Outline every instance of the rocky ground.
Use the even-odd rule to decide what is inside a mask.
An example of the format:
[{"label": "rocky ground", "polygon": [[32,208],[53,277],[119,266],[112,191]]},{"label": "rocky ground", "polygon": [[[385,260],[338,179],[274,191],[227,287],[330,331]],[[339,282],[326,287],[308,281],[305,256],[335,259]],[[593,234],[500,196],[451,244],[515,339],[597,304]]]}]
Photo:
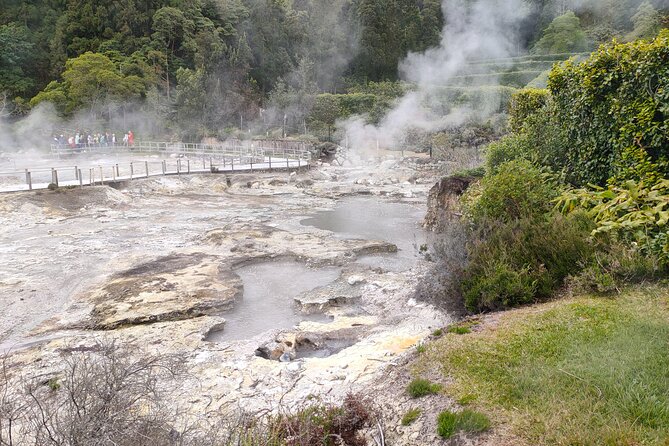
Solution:
[{"label": "rocky ground", "polygon": [[[331,209],[340,197],[362,195],[381,200],[401,200],[425,207],[429,188],[437,181],[440,167],[413,160],[387,161],[371,166],[319,166],[298,174],[210,175],[139,180],[115,186],[0,195],[0,296],[4,310],[0,316],[0,349],[8,351],[9,360],[27,376],[56,374],[59,357],[68,349],[85,349],[102,340],[137,345],[143,352],[182,355],[193,379],[179,384],[191,408],[198,413],[219,410],[258,410],[282,404],[296,405],[314,395],[336,400],[351,392],[375,390],[391,419],[400,416],[408,403],[396,393],[406,375],[405,362],[421,339],[452,321],[447,313],[411,298],[416,284],[428,272],[431,263],[424,259],[405,271],[388,271],[355,262],[363,255],[396,251],[392,241],[343,239],[327,231],[301,225],[300,220],[319,210]],[[210,335],[225,328],[225,311],[234,308],[244,285],[234,270],[241,265],[277,259],[291,259],[313,267],[333,265],[341,269],[338,280],[298,295],[297,302],[303,312],[328,315],[331,322],[303,322],[292,330],[271,330],[243,341],[211,342]],[[393,444],[434,444],[433,428],[388,429],[397,438]]]}]

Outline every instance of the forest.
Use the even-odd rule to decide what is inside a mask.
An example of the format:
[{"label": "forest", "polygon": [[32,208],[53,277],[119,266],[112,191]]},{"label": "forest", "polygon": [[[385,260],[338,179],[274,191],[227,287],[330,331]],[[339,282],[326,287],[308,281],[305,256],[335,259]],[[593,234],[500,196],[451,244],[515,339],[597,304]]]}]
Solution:
[{"label": "forest", "polygon": [[[146,123],[139,136],[157,135],[192,142],[207,137],[221,138],[252,134],[279,137],[294,136],[324,140],[332,139],[339,119],[361,114],[369,122],[378,122],[398,97],[415,87],[401,75],[398,66],[408,55],[439,46],[446,11],[438,0],[294,0],[168,0],[95,2],[90,0],[2,0],[0,10],[0,114],[13,121],[44,103],[52,103],[61,118],[99,129],[121,130],[129,116],[141,116]],[[663,25],[668,6],[661,0],[526,0],[526,11],[518,26],[514,52],[508,60],[474,60],[444,84],[450,98],[472,95],[471,91],[492,85],[520,88],[531,82],[540,82],[554,62],[589,51],[614,38],[623,41],[655,36]],[[505,91],[504,107],[512,91]]]}]

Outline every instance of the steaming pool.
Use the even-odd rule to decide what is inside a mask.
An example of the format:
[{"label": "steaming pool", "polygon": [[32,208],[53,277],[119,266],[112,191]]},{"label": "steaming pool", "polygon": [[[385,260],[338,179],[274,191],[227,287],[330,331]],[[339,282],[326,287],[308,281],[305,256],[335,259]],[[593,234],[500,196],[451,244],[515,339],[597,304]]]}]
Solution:
[{"label": "steaming pool", "polygon": [[[330,284],[340,276],[341,267],[311,268],[294,260],[280,260],[263,262],[241,267],[235,270],[243,282],[243,295],[232,310],[222,314],[226,321],[223,329],[209,334],[206,340],[214,342],[224,342],[249,339],[273,329],[289,329],[303,321],[329,322],[330,318],[323,313],[307,314],[300,312],[293,299],[300,294]],[[414,266],[420,257],[420,247],[428,243],[428,233],[421,228],[419,223],[424,215],[424,209],[411,203],[394,202],[368,197],[350,197],[338,201],[332,210],[318,212],[312,216],[301,221],[302,225],[333,232],[335,237],[346,239],[361,239],[380,240],[396,244],[399,252],[360,256],[354,263],[396,272],[404,271]]]}]

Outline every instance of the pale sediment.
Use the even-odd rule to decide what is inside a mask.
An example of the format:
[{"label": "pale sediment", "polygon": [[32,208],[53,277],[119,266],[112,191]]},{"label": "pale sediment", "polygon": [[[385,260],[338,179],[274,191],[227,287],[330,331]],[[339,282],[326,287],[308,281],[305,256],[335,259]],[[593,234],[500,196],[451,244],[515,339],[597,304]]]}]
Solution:
[{"label": "pale sediment", "polygon": [[[331,209],[336,197],[365,193],[381,199],[393,197],[424,206],[435,173],[417,173],[406,161],[380,169],[324,167],[299,176],[263,174],[232,177],[214,176],[147,179],[128,184],[123,191],[106,187],[0,196],[3,218],[0,236],[8,260],[1,265],[3,302],[9,310],[0,317],[0,339],[5,346],[29,343],[33,332],[56,337],[13,353],[12,358],[27,373],[57,373],[59,355],[63,348],[84,348],[104,339],[139,346],[144,353],[183,354],[194,380],[180,385],[195,412],[238,407],[242,400],[246,409],[273,407],[279,402],[301,401],[313,394],[335,398],[369,387],[422,338],[449,321],[449,316],[429,305],[413,302],[412,289],[428,268],[426,260],[419,260],[412,270],[393,272],[354,263],[362,255],[396,252],[397,246],[391,241],[338,238],[330,232],[300,225],[298,221],[318,210]],[[290,258],[310,267],[337,266],[344,269],[338,279],[294,297],[298,312],[329,314],[330,322],[302,322],[296,329],[272,330],[245,340],[216,343],[208,341],[209,334],[225,329],[225,314],[243,294],[243,284],[234,269],[251,262],[264,262]],[[284,352],[289,362],[278,361]]]}]

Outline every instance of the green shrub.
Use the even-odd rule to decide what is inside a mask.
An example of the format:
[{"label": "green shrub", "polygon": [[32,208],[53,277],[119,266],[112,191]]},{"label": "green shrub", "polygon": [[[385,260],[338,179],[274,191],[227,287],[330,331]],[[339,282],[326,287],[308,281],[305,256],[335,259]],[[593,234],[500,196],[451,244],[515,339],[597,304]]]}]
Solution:
[{"label": "green shrub", "polygon": [[437,337],[442,336],[443,332],[443,330],[441,329],[437,329],[432,332],[433,337],[434,336]]},{"label": "green shrub", "polygon": [[663,30],[657,38],[651,41],[640,40],[624,44],[614,42],[603,45],[589,58],[580,64],[570,61],[554,67],[549,77],[548,87],[556,104],[556,114],[551,124],[564,127],[569,143],[565,167],[568,171],[570,180],[578,184],[606,184],[610,179],[619,184],[629,179],[638,180],[643,179],[650,184],[669,176],[669,72],[666,68],[669,57],[669,30]]},{"label": "green shrub", "polygon": [[300,439],[300,444],[313,445],[334,446],[341,443],[349,445],[358,446],[366,445],[361,430],[370,427],[375,419],[374,413],[369,409],[369,401],[357,395],[348,394],[341,406],[325,405],[312,405],[293,414],[282,414],[270,419],[267,430],[272,435],[266,437],[262,443],[255,443],[261,439],[254,439],[248,444],[275,444],[280,445],[294,444],[296,438]]},{"label": "green shrub", "polygon": [[473,168],[456,170],[450,176],[468,177],[483,178],[486,172],[484,166],[481,166]]},{"label": "green shrub", "polygon": [[549,99],[550,93],[545,89],[525,88],[514,93],[511,98],[509,112],[509,126],[512,132],[520,132],[526,119],[530,116],[540,111],[546,104]]},{"label": "green shrub", "polygon": [[441,386],[439,384],[433,383],[425,379],[418,378],[411,381],[407,387],[407,391],[409,395],[413,398],[417,398],[432,394],[437,394],[441,390]]},{"label": "green shrub", "polygon": [[486,148],[486,172],[493,174],[497,173],[497,168],[503,163],[517,159],[523,158],[527,159],[530,155],[530,150],[527,143],[527,136],[522,134],[509,134],[503,138],[490,144]]},{"label": "green shrub", "polygon": [[466,308],[472,311],[494,310],[494,309],[511,307],[532,302],[536,295],[536,282],[529,266],[518,268],[505,261],[492,259],[491,261],[482,264],[480,273],[464,280],[462,284],[464,289],[463,295]]},{"label": "green shrub", "polygon": [[566,192],[560,197],[557,207],[565,213],[569,213],[575,210],[585,209],[591,215],[597,226],[592,235],[606,235],[634,245],[644,254],[657,257],[664,265],[669,265],[669,180],[663,180],[652,186],[640,182],[628,181],[620,186],[610,186],[606,189],[598,188],[594,190],[579,189]]},{"label": "green shrub", "polygon": [[459,284],[466,308],[474,312],[506,308],[528,303],[551,296],[564,282],[568,276],[576,274],[592,255],[594,248],[590,241],[591,221],[581,213],[565,217],[558,214],[552,214],[546,217],[526,218],[508,223],[494,222],[482,225],[481,229],[473,234],[468,249],[468,263],[462,273]]},{"label": "green shrub", "polygon": [[525,143],[529,153],[528,158],[538,163],[543,166],[549,167],[553,172],[562,172],[566,170],[569,176],[568,158],[566,153],[571,149],[571,144],[568,138],[566,129],[558,123],[557,116],[558,115],[557,106],[551,98],[547,98],[546,104],[536,113],[528,115],[524,121],[521,131],[525,138]]},{"label": "green shrub", "polygon": [[418,408],[412,408],[405,413],[401,420],[401,424],[404,426],[407,426],[413,423],[421,414],[421,410]]},{"label": "green shrub", "polygon": [[437,433],[443,438],[451,438],[456,432],[477,433],[489,430],[491,423],[487,416],[479,412],[466,409],[460,412],[444,411],[440,413],[437,419]]},{"label": "green shrub", "polygon": [[420,354],[425,352],[427,349],[425,345],[426,344],[421,344],[416,346],[416,352]]},{"label": "green shrub", "polygon": [[479,186],[470,188],[463,196],[463,203],[470,219],[477,225],[485,220],[497,220],[507,222],[530,216],[542,215],[552,208],[552,200],[560,193],[557,185],[540,170],[527,160],[515,159],[499,165],[494,174],[485,176]]},{"label": "green shrub", "polygon": [[605,293],[618,292],[626,285],[648,281],[655,281],[669,276],[669,267],[653,254],[645,254],[633,246],[614,242],[610,244],[606,243],[602,249],[595,253],[593,257],[578,274],[570,279],[571,288],[576,292],[589,293]]}]

